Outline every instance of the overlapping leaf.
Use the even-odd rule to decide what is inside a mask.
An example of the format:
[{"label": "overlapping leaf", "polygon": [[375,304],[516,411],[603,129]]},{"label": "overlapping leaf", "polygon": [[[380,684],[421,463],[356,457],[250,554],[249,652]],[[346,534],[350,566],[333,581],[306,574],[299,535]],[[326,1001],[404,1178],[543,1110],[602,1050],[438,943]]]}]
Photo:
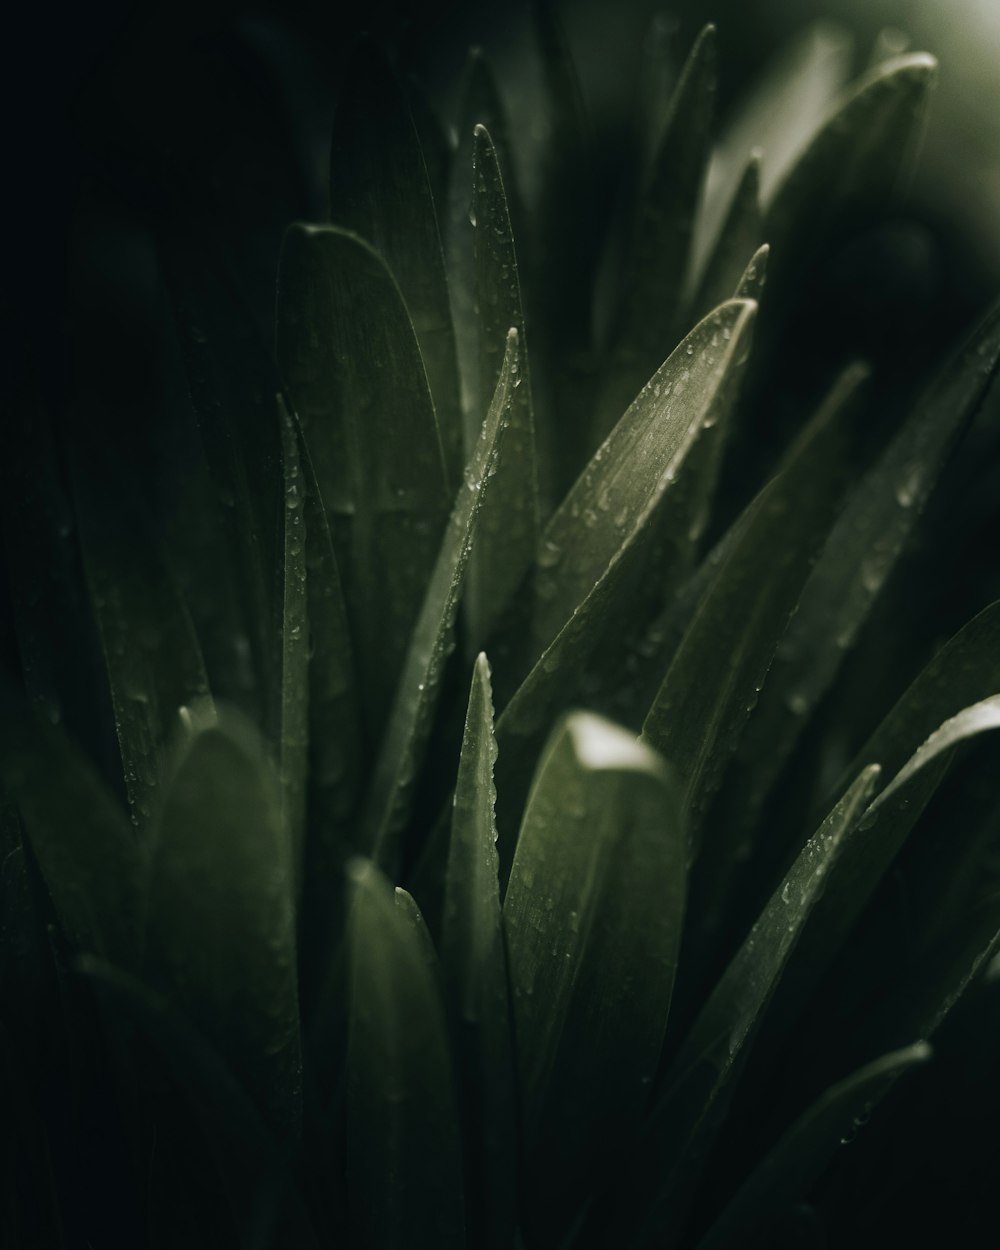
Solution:
[{"label": "overlapping leaf", "polygon": [[349,923],[351,968],[346,1115],[346,1143],[352,1232],[358,1243],[380,1250],[428,1244],[458,1250],[464,1246],[461,1148],[444,1014],[438,989],[413,930],[378,870],[367,861],[353,860],[349,869],[351,918]]},{"label": "overlapping leaf", "polygon": [[929,1061],[932,1052],[927,1042],[919,1041],[876,1060],[829,1088],[787,1131],[755,1167],[701,1241],[697,1250],[719,1250],[728,1245],[738,1246],[771,1215],[781,1212],[808,1191],[842,1141],[847,1141],[870,1116],[875,1107],[904,1074]]},{"label": "overlapping leaf", "polygon": [[400,289],[412,322],[440,425],[449,487],[457,487],[463,463],[461,421],[454,339],[437,215],[420,142],[406,98],[384,55],[367,43],[359,48],[337,104],[331,148],[330,177],[330,210],[332,223],[360,235],[384,258]]},{"label": "overlapping leaf", "polygon": [[301,1110],[301,1064],[297,985],[292,844],[283,819],[280,787],[257,734],[243,719],[229,710],[217,718],[206,717],[182,740],[163,802],[161,821],[150,868],[146,953],[148,970],[217,1046],[249,1088],[269,1125],[284,1133],[297,1131]]},{"label": "overlapping leaf", "polygon": [[507,335],[504,363],[477,446],[465,473],[465,483],[458,494],[413,632],[369,790],[361,827],[362,844],[381,865],[393,865],[398,853],[398,838],[407,818],[414,779],[425,745],[447,655],[454,647],[453,633],[459,598],[480,515],[501,460],[501,448],[517,377],[518,345],[517,332],[513,328]]},{"label": "overlapping leaf", "polygon": [[677,1053],[658,1098],[648,1129],[648,1152],[643,1151],[642,1178],[653,1185],[655,1196],[638,1220],[636,1245],[651,1245],[681,1227],[695,1183],[728,1108],[732,1092],[767,1007],[804,930],[818,925],[817,905],[849,835],[862,816],[879,772],[874,766],[861,773],[852,787],[806,844],[717,985]]},{"label": "overlapping leaf", "polygon": [[589,1196],[594,1183],[613,1159],[611,1143],[627,1142],[636,1131],[663,1041],[679,947],[684,903],[686,848],[679,793],[673,777],[659,757],[622,729],[590,714],[574,713],[561,724],[546,747],[527,807],[504,903],[512,988],[522,1133],[537,1234],[551,1240],[564,1233]]},{"label": "overlapping leaf", "polygon": [[363,239],[336,228],[293,227],[286,235],[280,263],[277,323],[277,358],[307,439],[336,549],[358,661],[368,739],[376,743],[383,728],[446,523],[449,497],[437,424],[417,341],[399,290],[380,256]]}]

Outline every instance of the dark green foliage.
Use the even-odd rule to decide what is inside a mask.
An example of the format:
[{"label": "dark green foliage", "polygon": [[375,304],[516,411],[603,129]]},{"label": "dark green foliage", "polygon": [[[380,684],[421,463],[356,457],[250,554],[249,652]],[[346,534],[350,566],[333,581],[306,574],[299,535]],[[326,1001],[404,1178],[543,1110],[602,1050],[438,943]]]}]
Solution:
[{"label": "dark green foliage", "polygon": [[[577,1250],[812,1245],[810,1228],[863,1236],[838,1202],[924,1149],[891,1136],[927,1090],[976,1049],[980,1018],[994,1021],[1000,921],[994,729],[1000,728],[1000,608],[980,578],[964,625],[937,602],[934,561],[965,560],[953,504],[971,452],[997,454],[993,385],[1000,349],[996,306],[946,364],[949,335],[860,361],[842,309],[818,276],[907,212],[900,188],[916,146],[936,63],[923,52],[882,59],[849,87],[847,44],[825,29],[798,40],[742,108],[717,114],[717,33],[707,26],[683,59],[660,23],[649,43],[644,117],[622,146],[622,199],[612,212],[572,58],[552,4],[532,6],[533,86],[472,53],[445,128],[441,93],[410,80],[406,38],[352,45],[332,121],[327,224],[299,223],[276,186],[268,236],[242,237],[209,207],[271,201],[220,153],[218,180],[165,174],[154,252],[162,293],[162,403],[140,421],[120,393],[104,413],[98,360],[86,359],[78,403],[19,381],[0,456],[6,585],[0,755],[0,1239],[13,1247],[283,1250]],[[266,301],[247,298],[253,256],[278,283],[273,350]],[[536,92],[536,126],[520,134],[516,91]]]}]

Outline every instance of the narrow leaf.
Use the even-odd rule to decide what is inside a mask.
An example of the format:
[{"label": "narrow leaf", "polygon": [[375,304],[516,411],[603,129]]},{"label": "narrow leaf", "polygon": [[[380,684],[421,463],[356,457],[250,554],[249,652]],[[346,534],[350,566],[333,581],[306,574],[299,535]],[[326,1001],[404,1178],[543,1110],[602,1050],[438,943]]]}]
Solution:
[{"label": "narrow leaf", "polygon": [[666,1027],[682,925],[686,851],[679,792],[671,774],[659,757],[623,730],[593,715],[577,712],[566,719],[549,741],[528,803],[503,908],[509,954],[524,1147],[540,1230],[546,1230],[546,1244],[556,1244],[621,1146],[637,1131]]},{"label": "narrow leaf", "polygon": [[[993,310],[920,401],[914,411],[856,487],[832,529],[805,586],[797,610],[777,649],[773,672],[752,721],[742,750],[741,777],[732,784],[744,797],[746,818],[754,818],[792,751],[809,716],[833,682],[845,654],[855,640],[904,549],[954,444],[981,402],[1000,359],[1000,305]],[[891,772],[901,766],[912,745],[894,759],[885,758],[881,741],[875,753],[866,753],[863,760],[878,759]],[[951,712],[987,692],[982,685],[951,703]],[[947,712],[931,711],[920,736],[926,736]]]},{"label": "narrow leaf", "polygon": [[[541,655],[602,576],[626,542],[680,474],[684,459],[702,432],[719,423],[736,394],[738,380],[749,351],[750,335],[756,310],[751,302],[729,301],[703,320],[651,377],[604,442],[545,527],[538,555],[533,628],[535,653]],[[681,556],[691,560],[693,541],[687,538],[715,482],[711,474],[687,495],[689,516],[675,518]]]},{"label": "narrow leaf", "polygon": [[770,1216],[790,1207],[809,1190],[841,1143],[851,1139],[902,1075],[930,1060],[932,1051],[924,1040],[878,1058],[828,1089],[787,1131],[748,1176],[699,1245],[698,1250],[721,1250],[725,1246],[739,1245]]},{"label": "narrow leaf", "polygon": [[364,240],[338,229],[295,226],[286,233],[280,262],[277,321],[277,357],[308,442],[337,553],[357,652],[368,738],[374,744],[382,731],[446,522],[448,494],[435,417],[417,341],[399,290],[380,256]]},{"label": "narrow leaf", "polygon": [[467,598],[470,635],[475,640],[486,640],[503,608],[518,589],[537,549],[539,528],[537,475],[534,420],[529,362],[517,262],[503,181],[492,139],[483,125],[477,125],[474,133],[472,214],[475,225],[474,255],[476,276],[478,387],[466,437],[467,452],[471,454],[486,408],[504,367],[500,346],[509,327],[517,328],[519,351],[504,458],[497,468],[497,478],[481,516],[479,538],[470,565]]},{"label": "narrow leaf", "polygon": [[456,356],[438,221],[424,157],[406,98],[386,58],[367,42],[359,48],[337,104],[331,148],[330,181],[331,222],[361,236],[382,256],[400,288],[413,325],[440,425],[449,487],[457,487],[463,461]]},{"label": "narrow leaf", "polygon": [[281,722],[279,752],[283,818],[292,849],[294,873],[297,891],[301,884],[305,836],[306,779],[308,762],[309,699],[308,666],[309,633],[306,542],[306,523],[303,511],[303,496],[307,489],[300,463],[299,445],[295,425],[280,395],[277,400],[281,432],[284,496],[282,569],[283,585],[281,622],[278,632],[281,639]]},{"label": "narrow leaf", "polygon": [[719,447],[748,352],[755,305],[731,302],[703,321],[653,378],[600,449],[544,532],[535,580],[536,610],[532,633],[515,640],[502,660],[510,675],[528,672],[499,718],[503,876],[509,869],[512,837],[539,750],[557,715],[576,703],[602,701],[621,694],[631,651],[645,622],[655,616],[689,568],[713,487]]},{"label": "narrow leaf", "polygon": [[349,1218],[355,1243],[379,1250],[427,1245],[458,1249],[464,1245],[461,1148],[448,1051],[447,1031],[437,985],[403,912],[396,906],[388,883],[371,863],[354,859],[349,867],[351,968],[347,1073],[346,1134]]},{"label": "narrow leaf", "polygon": [[293,868],[290,842],[283,822],[280,788],[255,730],[232,711],[198,727],[180,745],[175,770],[164,799],[161,825],[150,871],[146,961],[153,980],[162,984],[226,1057],[255,1098],[267,1122],[281,1134],[297,1132],[301,1097],[300,1047],[293,906]]},{"label": "narrow leaf", "polygon": [[678,767],[686,788],[688,812],[692,823],[692,851],[696,850],[705,809],[761,689],[778,642],[797,603],[815,553],[827,531],[840,490],[839,474],[830,470],[843,434],[844,405],[835,398],[816,415],[794,455],[754,501],[704,595],[664,678],[643,726],[643,736]]},{"label": "narrow leaf", "polygon": [[447,656],[454,647],[454,627],[462,585],[481,511],[500,463],[500,450],[517,376],[518,340],[516,329],[508,333],[504,364],[476,450],[465,472],[465,483],[456,500],[411,638],[391,713],[374,772],[361,825],[362,843],[380,864],[393,865],[398,851],[398,838],[408,815],[413,781],[424,750]]},{"label": "narrow leaf", "polygon": [[446,869],[441,931],[441,953],[456,1062],[460,1071],[470,1196],[469,1229],[474,1244],[499,1248],[513,1245],[516,1187],[513,1059],[506,959],[501,917],[493,772],[497,751],[493,729],[493,708],[489,666],[484,654],[478,656],[474,669],[456,786]]},{"label": "narrow leaf", "polygon": [[775,989],[806,926],[818,923],[817,904],[847,836],[862,816],[878,774],[877,766],[865,770],[802,850],[782,884],[777,889],[707,1001],[676,1056],[656,1103],[648,1130],[648,1151],[644,1165],[656,1182],[656,1198],[643,1216],[636,1245],[650,1245],[679,1228],[694,1186],[729,1105],[736,1081]]},{"label": "narrow leaf", "polygon": [[1000,694],[971,705],[944,722],[931,734],[866,809],[864,816],[847,840],[836,871],[817,910],[816,922],[783,983],[780,1003],[776,1005],[776,1030],[785,1029],[803,1005],[810,986],[815,986],[845,942],[884,875],[902,847],[940,781],[953,747],[1000,726]]}]

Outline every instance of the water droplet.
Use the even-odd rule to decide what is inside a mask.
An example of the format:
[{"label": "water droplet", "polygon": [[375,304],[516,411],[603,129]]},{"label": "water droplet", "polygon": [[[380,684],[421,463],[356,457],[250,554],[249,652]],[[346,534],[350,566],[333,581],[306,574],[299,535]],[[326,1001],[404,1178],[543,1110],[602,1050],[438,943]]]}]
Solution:
[{"label": "water droplet", "polygon": [[558,544],[554,543],[549,540],[545,540],[542,545],[538,557],[538,564],[544,568],[552,568],[559,562],[562,556],[562,549]]},{"label": "water droplet", "polygon": [[791,887],[789,882],[786,882],[783,887],[781,893],[781,899],[783,903],[787,904],[790,902],[791,892]]}]

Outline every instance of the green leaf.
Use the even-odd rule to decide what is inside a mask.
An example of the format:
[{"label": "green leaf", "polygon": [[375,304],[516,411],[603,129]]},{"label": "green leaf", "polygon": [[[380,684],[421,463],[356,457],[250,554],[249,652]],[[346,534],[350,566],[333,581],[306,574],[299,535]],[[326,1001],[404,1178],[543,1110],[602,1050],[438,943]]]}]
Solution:
[{"label": "green leaf", "polygon": [[488,403],[504,367],[500,347],[510,326],[518,330],[519,351],[504,458],[497,468],[497,477],[481,515],[478,541],[470,565],[466,600],[470,635],[475,640],[484,640],[490,633],[500,613],[518,589],[533,560],[538,543],[539,519],[534,419],[528,354],[517,262],[503,181],[492,140],[486,128],[477,124],[474,135],[472,216],[475,223],[474,259],[476,277],[478,385],[466,431],[466,451],[471,455]]},{"label": "green leaf", "polygon": [[291,843],[297,893],[301,886],[305,837],[306,785],[309,750],[309,632],[306,546],[307,538],[302,499],[308,487],[301,466],[296,426],[280,394],[277,401],[281,432],[284,495],[282,571],[283,581],[281,620],[277,631],[281,641],[281,721],[278,753],[284,823]]},{"label": "green leaf", "polygon": [[[513,220],[515,199],[505,113],[494,76],[481,48],[472,48],[468,56],[461,85],[456,149],[452,165],[448,204],[449,212],[446,246],[448,276],[458,354],[466,454],[477,438],[482,406],[489,397],[485,383],[479,378],[480,362],[477,282],[474,249],[477,214],[473,202],[474,187],[473,168],[477,125],[484,125],[492,138],[506,201]],[[507,324],[521,324],[521,317]]]},{"label": "green leaf", "polygon": [[928,97],[936,75],[937,61],[925,52],[896,57],[870,70],[837,101],[822,125],[784,177],[770,199],[765,216],[764,236],[774,248],[782,288],[786,278],[801,270],[804,256],[818,253],[849,216],[860,209],[882,204],[896,191],[913,158],[921,135]]},{"label": "green leaf", "polygon": [[437,985],[403,911],[395,903],[388,883],[371,863],[354,859],[348,867],[351,902],[349,929],[351,969],[347,1071],[346,1135],[349,1217],[355,1243],[379,1250],[427,1245],[458,1250],[464,1245],[461,1148],[448,1051],[448,1037]]},{"label": "green leaf", "polygon": [[407,101],[385,56],[367,42],[359,49],[338,100],[333,129],[330,170],[331,222],[363,237],[382,257],[399,286],[412,322],[440,426],[449,489],[456,489],[462,469],[462,437],[455,348],[438,221],[424,158]]},{"label": "green leaf", "polygon": [[842,1142],[850,1141],[902,1075],[930,1060],[933,1051],[924,1040],[880,1057],[826,1090],[789,1129],[754,1168],[698,1246],[698,1250],[721,1250],[726,1246],[744,1246],[747,1237],[771,1215],[785,1210],[810,1189]]},{"label": "green leaf", "polygon": [[703,29],[691,52],[673,98],[671,114],[643,190],[631,253],[623,283],[623,298],[605,383],[597,412],[597,436],[603,437],[642,385],[683,334],[683,297],[698,199],[708,159],[716,80],[715,28],[710,25]]},{"label": "green leaf", "polygon": [[78,450],[72,462],[72,482],[83,561],[102,645],[132,821],[138,833],[146,840],[156,817],[168,743],[177,722],[178,709],[208,695],[208,683],[197,638],[186,607],[149,524],[121,471],[115,472],[108,457],[95,450]]},{"label": "green leaf", "polygon": [[478,444],[465,473],[465,483],[456,500],[412,636],[391,713],[370,786],[361,826],[361,843],[381,865],[393,865],[399,852],[398,839],[409,813],[413,783],[424,751],[447,657],[454,648],[454,627],[460,594],[481,511],[499,467],[501,447],[517,378],[518,336],[513,328],[507,335],[504,364]]},{"label": "green leaf", "polygon": [[510,1011],[498,874],[493,769],[497,751],[493,729],[493,708],[489,666],[484,654],[478,655],[473,674],[454,801],[446,868],[440,946],[456,1061],[460,1073],[467,1159],[468,1218],[471,1242],[486,1247],[511,1247],[513,1239],[516,1190],[515,1102]]},{"label": "green leaf", "polygon": [[65,936],[77,949],[90,951],[130,967],[140,958],[142,943],[142,914],[146,860],[123,809],[76,747],[56,727],[34,720],[7,691],[7,710],[0,724],[0,778],[20,811],[24,833],[37,861]]},{"label": "green leaf", "polygon": [[146,953],[149,973],[220,1049],[253,1095],[267,1122],[281,1134],[297,1132],[300,1117],[301,1068],[294,917],[292,848],[283,820],[280,786],[255,729],[234,712],[227,710],[214,719],[206,717],[182,742],[165,798],[150,873]]},{"label": "green leaf", "polygon": [[636,1245],[653,1245],[678,1229],[693,1188],[729,1106],[733,1090],[772,995],[805,928],[819,926],[817,904],[843,850],[847,836],[862,817],[879,771],[874,765],[864,771],[799,854],[782,884],[778,887],[705,1004],[672,1063],[650,1119],[644,1168],[656,1183],[656,1196],[642,1217]]},{"label": "green leaf", "polygon": [[[811,713],[832,684],[843,659],[867,619],[875,601],[899,559],[955,442],[982,400],[1000,359],[1000,309],[997,305],[922,398],[911,415],[853,491],[829,535],[802,592],[797,611],[777,648],[773,671],[741,748],[740,774],[731,784],[743,796],[744,820],[754,819],[789,757]],[[897,759],[885,758],[881,742],[873,755],[869,751],[859,763],[877,758],[892,773],[913,748],[908,746]],[[986,692],[982,684],[952,704],[951,712]],[[931,711],[920,736],[926,736],[945,714]]]},{"label": "green leaf", "polygon": [[[545,527],[538,555],[533,620],[533,659],[541,655],[587,597],[633,534],[644,524],[681,473],[684,460],[704,431],[718,425],[733,401],[747,355],[756,308],[751,302],[729,301],[703,320],[652,376],[604,442]],[[688,533],[702,524],[700,516],[714,485],[714,473],[706,472],[702,481],[692,484],[685,496],[687,514],[672,519],[678,534],[676,560],[691,562],[695,540]]]},{"label": "green leaf", "polygon": [[941,779],[953,748],[983,733],[1000,727],[1000,694],[973,704],[943,722],[920,746],[867,808],[861,821],[847,839],[835,873],[817,909],[816,921],[785,980],[775,1015],[775,1029],[785,1029],[806,1000],[809,988],[815,986],[847,939],[881,879],[901,849]]},{"label": "green leaf", "polygon": [[752,299],[759,302],[762,296],[766,284],[767,264],[770,248],[768,244],[763,244],[754,253],[740,277],[735,289],[734,298]]},{"label": "green leaf", "polygon": [[277,358],[309,444],[341,571],[358,661],[368,741],[375,743],[383,729],[448,516],[448,493],[436,423],[418,344],[398,287],[379,254],[360,238],[335,228],[295,226],[286,233],[280,262],[277,321]]},{"label": "green leaf", "polygon": [[643,736],[677,766],[686,787],[693,851],[697,851],[705,809],[761,689],[777,645],[798,600],[814,556],[827,531],[840,490],[837,453],[844,436],[844,393],[850,398],[860,379],[850,375],[824,404],[777,475],[753,501],[732,542],[725,544],[725,553],[672,660],[643,725]]},{"label": "green leaf", "polygon": [[514,1015],[522,1132],[539,1236],[549,1245],[564,1232],[622,1146],[637,1131],[664,1037],[680,940],[684,904],[686,851],[679,790],[663,761],[624,730],[588,713],[573,713],[555,732],[544,753],[527,807],[504,904]]},{"label": "green leaf", "polygon": [[691,305],[696,315],[703,315],[716,305],[736,292],[738,297],[758,298],[764,279],[752,290],[742,291],[744,270],[747,256],[759,257],[763,236],[763,225],[759,200],[760,156],[756,151],[749,160],[711,253],[701,265],[693,259],[690,282],[696,293]]},{"label": "green leaf", "polygon": [[942,646],[918,675],[858,752],[857,759],[879,760],[888,776],[894,776],[920,746],[941,724],[990,692],[1000,689],[1000,602],[995,602],[979,613]]},{"label": "green leaf", "polygon": [[713,486],[719,446],[748,354],[755,305],[735,302],[725,305],[701,323],[653,377],[591,462],[543,533],[534,588],[536,609],[531,633],[514,640],[503,662],[509,674],[528,673],[502,712],[497,729],[501,745],[501,855],[509,865],[512,845],[510,830],[519,814],[538,752],[557,715],[575,703],[606,697],[623,684],[621,668],[643,622],[654,614],[690,565]]}]

